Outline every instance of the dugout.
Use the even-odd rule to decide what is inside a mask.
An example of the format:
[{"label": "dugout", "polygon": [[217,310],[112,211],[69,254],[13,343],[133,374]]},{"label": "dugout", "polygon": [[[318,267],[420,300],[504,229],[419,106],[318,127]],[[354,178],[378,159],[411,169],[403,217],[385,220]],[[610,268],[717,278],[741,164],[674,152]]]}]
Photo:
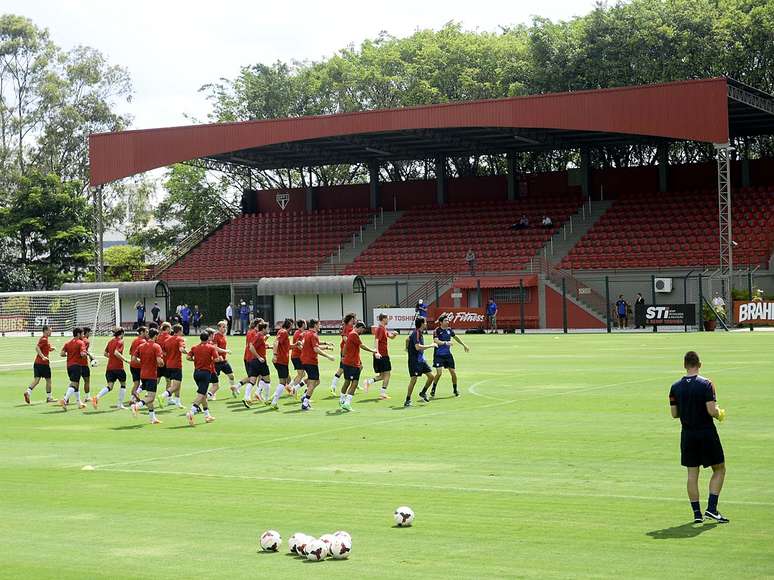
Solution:
[{"label": "dugout", "polygon": [[274,278],[261,278],[256,285],[256,293],[259,303],[272,304],[273,321],[280,321],[285,318],[304,319],[314,318],[320,320],[322,330],[338,330],[345,312],[354,312],[361,321],[366,313],[366,280],[359,276],[349,276],[317,276]]},{"label": "dugout", "polygon": [[170,293],[167,285],[164,281],[156,280],[149,281],[101,282],[67,283],[62,284],[62,290],[118,289],[120,306],[118,321],[121,326],[131,329],[137,319],[135,306],[138,301],[143,303],[145,307],[146,321],[151,319],[150,311],[153,306],[154,302],[158,302],[160,310],[160,317],[165,320],[169,307],[168,301]]}]

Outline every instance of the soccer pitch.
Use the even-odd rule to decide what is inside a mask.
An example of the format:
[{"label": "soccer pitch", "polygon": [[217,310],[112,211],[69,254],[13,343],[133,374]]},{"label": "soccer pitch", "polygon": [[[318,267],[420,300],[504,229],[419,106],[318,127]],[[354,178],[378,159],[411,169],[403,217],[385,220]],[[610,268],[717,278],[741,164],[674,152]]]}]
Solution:
[{"label": "soccer pitch", "polygon": [[[471,353],[454,346],[462,397],[454,399],[447,374],[434,401],[403,409],[407,377],[402,337],[390,343],[393,366],[390,401],[378,401],[378,388],[356,394],[353,413],[341,414],[328,389],[334,365],[324,360],[313,412],[302,414],[295,399],[282,398],[279,413],[262,406],[247,410],[223,388],[211,407],[217,422],[189,427],[181,411],[162,409],[158,426],[114,408],[115,392],[104,398],[99,411],[63,410],[44,403],[43,383],[36,388],[31,407],[21,397],[31,377],[33,339],[0,339],[1,470],[0,527],[4,554],[0,576],[10,578],[470,578],[666,578],[702,572],[722,578],[774,577],[774,333],[720,333],[686,334],[466,336]],[[698,350],[729,419],[719,427],[729,470],[719,506],[731,524],[694,526],[685,492],[685,471],[679,464],[679,422],[670,418],[667,396],[670,384],[681,375],[682,355],[688,349]],[[287,538],[296,531],[316,535],[346,529],[353,537],[352,556],[345,561],[306,562],[287,554]],[[270,527],[282,533],[281,553],[257,553],[259,535]],[[401,504],[413,507],[417,517],[412,528],[393,528],[392,510]],[[194,391],[190,363],[185,363],[182,399],[188,408]],[[67,384],[63,365],[54,366],[54,395],[60,398]],[[92,391],[102,386],[105,363],[92,371]],[[239,372],[243,337],[230,337]],[[701,477],[702,508],[706,507],[708,470]],[[1,365],[28,360],[30,364],[11,370]],[[101,354],[104,338],[91,349]]]}]

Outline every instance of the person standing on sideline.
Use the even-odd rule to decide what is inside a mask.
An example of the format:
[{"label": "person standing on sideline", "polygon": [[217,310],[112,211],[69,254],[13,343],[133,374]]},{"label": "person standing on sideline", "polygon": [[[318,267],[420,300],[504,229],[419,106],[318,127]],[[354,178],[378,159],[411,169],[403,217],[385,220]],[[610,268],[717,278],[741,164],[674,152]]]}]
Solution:
[{"label": "person standing on sideline", "polygon": [[196,334],[200,334],[201,330],[201,325],[203,318],[203,314],[200,309],[198,305],[195,305],[192,314],[192,320],[194,332]]},{"label": "person standing on sideline", "polygon": [[135,329],[143,325],[144,325],[145,315],[145,308],[143,302],[137,301],[135,305],[136,313],[136,324]]},{"label": "person standing on sideline", "polygon": [[154,304],[152,308],[151,309],[152,321],[158,323],[156,324],[161,324],[160,315],[160,306],[159,308],[158,302],[154,302]]},{"label": "person standing on sideline", "polygon": [[191,314],[192,314],[191,310],[187,304],[184,304],[181,310],[180,315],[181,319],[181,323],[184,335],[189,335],[190,330]]},{"label": "person standing on sideline", "polygon": [[624,329],[628,324],[628,316],[627,312],[628,308],[628,304],[624,298],[623,294],[621,294],[615,304],[620,329]]},{"label": "person standing on sideline", "polygon": [[497,305],[493,298],[489,298],[486,310],[486,314],[489,325],[489,329],[490,333],[497,333],[497,324],[496,320],[498,309]]},{"label": "person standing on sideline", "polygon": [[47,397],[46,402],[49,403],[55,402],[52,396],[52,384],[49,354],[54,350],[49,341],[51,334],[50,326],[46,325],[42,327],[42,335],[38,341],[36,347],[36,356],[33,365],[33,381],[24,393],[24,399],[27,404],[31,404],[31,397],[33,389],[37,386],[41,378],[45,379]]},{"label": "person standing on sideline", "polygon": [[233,307],[231,302],[229,302],[226,308],[225,313],[225,317],[227,324],[227,335],[232,335],[233,317]]},{"label": "person standing on sideline", "polygon": [[417,318],[421,317],[427,319],[427,306],[424,302],[423,299],[419,299],[415,307],[415,317]]},{"label": "person standing on sideline", "polygon": [[645,328],[645,301],[641,293],[638,292],[634,304],[634,310],[635,328]]},{"label": "person standing on sideline", "polygon": [[476,273],[476,256],[473,250],[469,249],[466,254],[465,259],[469,268],[470,275],[475,277]]},{"label": "person standing on sideline", "polygon": [[409,336],[406,342],[408,357],[408,369],[410,377],[404,408],[412,406],[411,399],[412,393],[418,377],[422,375],[426,376],[426,382],[419,396],[424,402],[429,403],[429,399],[426,392],[432,383],[433,379],[433,374],[431,369],[424,359],[424,351],[437,347],[434,343],[424,346],[423,335],[427,325],[426,319],[422,317],[418,317],[415,321],[415,329]]},{"label": "person standing on sideline", "polygon": [[709,495],[708,504],[703,516],[720,523],[729,523],[728,519],[719,512],[717,507],[719,495],[722,489],[726,472],[723,448],[713,420],[721,422],[726,418],[725,410],[717,406],[715,387],[711,380],[699,375],[701,364],[698,353],[689,350],[684,357],[684,367],[687,374],[672,385],[669,395],[670,408],[672,417],[681,421],[681,465],[687,468],[687,491],[694,516],[694,523],[701,523],[703,519],[700,506],[698,482],[700,466],[711,467],[713,473],[709,483]]},{"label": "person standing on sideline", "polygon": [[249,324],[249,318],[250,310],[245,301],[242,301],[240,305],[239,312],[239,322],[240,320],[239,332],[242,334],[246,334]]}]

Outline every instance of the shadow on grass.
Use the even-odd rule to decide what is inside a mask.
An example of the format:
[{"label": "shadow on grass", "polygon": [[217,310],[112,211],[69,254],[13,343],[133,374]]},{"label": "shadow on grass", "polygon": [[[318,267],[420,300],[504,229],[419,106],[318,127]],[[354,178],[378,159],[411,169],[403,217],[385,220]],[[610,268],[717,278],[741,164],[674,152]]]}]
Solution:
[{"label": "shadow on grass", "polygon": [[127,425],[115,427],[111,427],[111,430],[129,430],[138,429],[143,427],[147,424],[145,423],[136,423],[138,424]]},{"label": "shadow on grass", "polygon": [[646,535],[658,540],[669,539],[675,539],[692,538],[716,528],[718,524],[710,523],[699,524],[689,523],[676,526],[647,532]]},{"label": "shadow on grass", "polygon": [[118,409],[108,409],[104,410],[92,410],[86,413],[83,414],[87,415],[98,415],[108,413],[113,413],[118,411]]},{"label": "shadow on grass", "polygon": [[187,424],[168,427],[164,428],[166,429],[171,430],[185,429],[189,429],[193,428],[193,426],[189,424],[185,423]]},{"label": "shadow on grass", "polygon": [[380,399],[376,398],[373,398],[369,399],[362,399],[355,401],[356,404],[377,403],[381,401]]}]

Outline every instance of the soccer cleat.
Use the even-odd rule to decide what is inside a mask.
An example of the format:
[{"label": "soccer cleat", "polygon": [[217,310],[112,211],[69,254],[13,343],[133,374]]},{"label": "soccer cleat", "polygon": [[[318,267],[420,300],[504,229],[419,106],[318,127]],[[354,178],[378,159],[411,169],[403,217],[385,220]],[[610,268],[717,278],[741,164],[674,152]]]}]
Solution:
[{"label": "soccer cleat", "polygon": [[46,400],[46,403],[56,403],[57,401],[56,399],[50,396],[48,396]]},{"label": "soccer cleat", "polygon": [[175,405],[176,407],[182,409],[184,408],[184,404],[183,406],[182,402],[179,401],[175,403]]},{"label": "soccer cleat", "polygon": [[413,406],[412,405],[412,402],[410,400],[406,400],[404,403],[404,408]]},{"label": "soccer cleat", "polygon": [[31,404],[29,392],[27,391],[25,391],[23,396],[25,401],[27,405]]},{"label": "soccer cleat", "polygon": [[460,395],[459,391],[456,388],[455,390],[454,388],[453,393],[455,397],[459,397]]},{"label": "soccer cleat", "polygon": [[430,401],[426,393],[420,393],[419,396],[419,398],[423,400],[425,403],[429,403]]},{"label": "soccer cleat", "polygon": [[125,410],[127,407],[121,403],[116,406],[116,408],[120,410]]},{"label": "soccer cleat", "polygon": [[379,396],[379,400],[389,400],[392,398],[386,393],[381,393]]},{"label": "soccer cleat", "polygon": [[306,398],[302,400],[301,406],[301,410],[304,411],[308,411],[312,408],[308,398]]},{"label": "soccer cleat", "polygon": [[273,410],[279,410],[279,407],[278,402],[274,401],[270,404],[270,408]]},{"label": "soccer cleat", "polygon": [[252,403],[247,399],[243,399],[242,402],[245,407],[249,409],[250,407],[251,409]]},{"label": "soccer cleat", "polygon": [[352,410],[351,404],[347,402],[346,402],[341,405],[341,409],[348,412],[351,412]]},{"label": "soccer cleat", "polygon": [[160,424],[162,423],[159,419],[154,417],[155,418],[151,419],[150,424],[154,425],[156,424]]},{"label": "soccer cleat", "polygon": [[433,398],[435,397],[436,393],[436,389],[434,388],[432,388],[430,393],[430,397]]},{"label": "soccer cleat", "polygon": [[78,404],[78,408],[81,409],[81,410],[86,408],[86,404],[82,402],[79,402]]},{"label": "soccer cleat", "polygon": [[704,516],[713,520],[719,523],[729,523],[730,520],[718,512],[714,513],[706,509]]},{"label": "soccer cleat", "polygon": [[96,396],[91,398],[91,402],[94,409],[97,409],[98,407],[98,399]]},{"label": "soccer cleat", "polygon": [[130,405],[130,407],[132,414],[134,418],[137,418],[138,414],[138,410],[136,402],[135,404]]},{"label": "soccer cleat", "polygon": [[699,516],[697,516],[696,518],[695,516],[693,523],[696,524],[703,523],[703,517]]},{"label": "soccer cleat", "polygon": [[206,423],[210,423],[215,421],[215,418],[211,415],[207,415],[209,416],[205,416],[205,421]]},{"label": "soccer cleat", "polygon": [[62,407],[63,411],[67,411],[67,402],[63,399],[59,401],[58,404]]},{"label": "soccer cleat", "polygon": [[195,426],[194,419],[194,414],[189,411],[190,412],[186,413],[186,417],[190,426]]}]

